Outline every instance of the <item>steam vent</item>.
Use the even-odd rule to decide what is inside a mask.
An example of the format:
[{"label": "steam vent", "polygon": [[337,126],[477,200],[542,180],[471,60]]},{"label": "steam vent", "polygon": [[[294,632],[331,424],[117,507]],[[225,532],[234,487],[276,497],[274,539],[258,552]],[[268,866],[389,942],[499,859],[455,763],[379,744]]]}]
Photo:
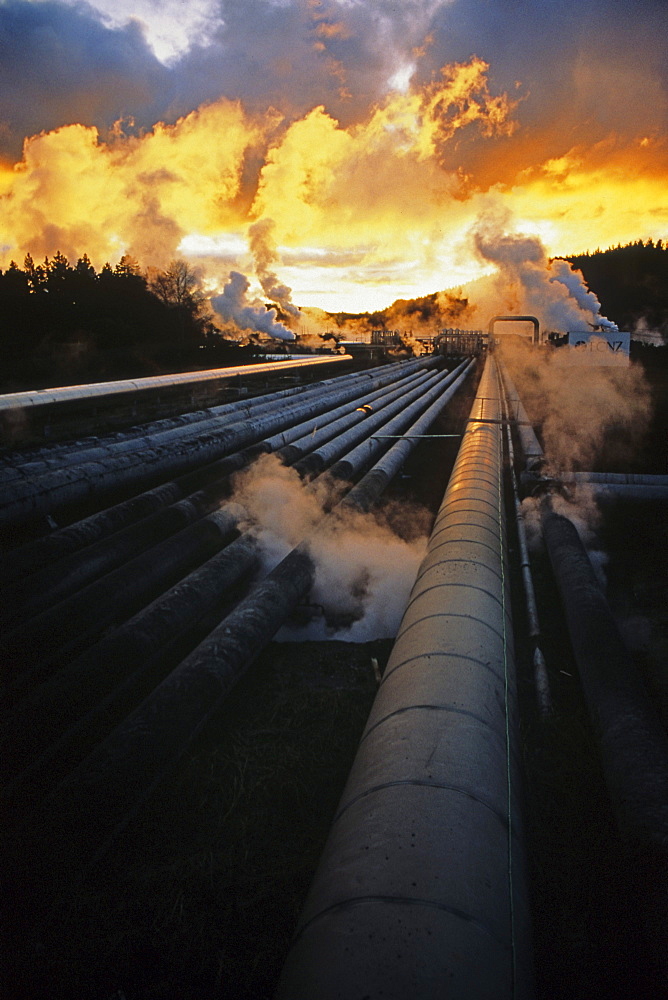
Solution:
[{"label": "steam vent", "polygon": [[[642,349],[606,320],[552,334],[536,316],[507,314],[501,304],[482,329],[438,328],[411,338],[380,327],[367,338],[319,340],[319,347],[201,370],[0,395],[0,519],[2,610],[3,961],[7,997],[107,1000],[511,1000],[665,996],[668,915],[667,414],[666,349]],[[233,272],[217,309],[242,308],[246,278]],[[251,235],[258,256],[269,231],[260,223]]]}]

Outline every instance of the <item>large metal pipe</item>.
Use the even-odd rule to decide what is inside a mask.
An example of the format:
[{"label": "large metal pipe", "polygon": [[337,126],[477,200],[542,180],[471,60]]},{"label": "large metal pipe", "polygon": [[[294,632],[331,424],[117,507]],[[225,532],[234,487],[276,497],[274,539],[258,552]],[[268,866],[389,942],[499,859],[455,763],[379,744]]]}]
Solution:
[{"label": "large metal pipe", "polygon": [[525,523],[515,468],[515,459],[510,422],[509,403],[506,395],[503,407],[509,470],[520,562],[520,569],[525,600],[528,631],[532,649],[532,661],[535,693],[539,712],[544,718],[551,714],[553,707],[547,666],[542,649],[540,622],[531,566]]},{"label": "large metal pipe", "polygon": [[355,380],[362,380],[401,371],[405,374],[423,364],[424,359],[396,362],[360,372],[354,372],[271,392],[258,392],[251,396],[199,410],[137,424],[124,430],[88,436],[83,439],[54,442],[47,447],[40,445],[31,447],[24,451],[18,450],[7,451],[0,459],[0,478],[3,482],[21,474],[25,465],[35,470],[41,467],[48,468],[68,457],[103,457],[110,446],[117,445],[132,449],[135,443],[155,434],[174,429],[187,429],[188,425],[197,424],[202,430],[207,426],[207,422],[215,418],[237,414],[242,417],[248,414],[248,408],[270,407],[292,397],[306,395],[342,386]]},{"label": "large metal pipe", "polygon": [[668,475],[648,475],[613,473],[575,472],[558,472],[551,475],[553,480],[565,486],[582,486],[587,488],[601,501],[628,500],[645,502],[668,501]]},{"label": "large metal pipe", "polygon": [[[160,651],[220,604],[224,596],[242,579],[253,574],[258,567],[260,559],[254,535],[248,531],[181,580],[126,622],[114,629],[15,705],[3,725],[0,758],[5,778],[3,796],[11,797],[31,779],[33,773],[49,768],[54,757],[71,744],[79,728],[76,723],[97,707],[97,716],[106,709],[110,696],[117,697],[130,679],[136,680],[150,668]],[[22,775],[18,785],[10,777],[17,774]],[[65,742],[59,738],[69,731],[71,735]],[[23,772],[33,760],[36,765]]]},{"label": "large metal pipe", "polygon": [[441,997],[483,1000],[529,996],[531,982],[528,901],[523,860],[517,713],[502,491],[501,411],[494,360],[488,358],[467,430],[422,564],[283,972],[279,995],[290,1000],[371,996],[399,1000]]},{"label": "large metal pipe", "polygon": [[537,471],[544,463],[545,458],[543,449],[538,439],[506,365],[501,361],[499,365],[500,373],[512,419],[517,431],[527,471]]},{"label": "large metal pipe", "polygon": [[2,582],[5,586],[16,580],[20,580],[44,566],[74,553],[149,516],[157,510],[183,498],[184,493],[177,480],[168,482],[104,509],[42,537],[33,540],[2,554],[0,561]]},{"label": "large metal pipe", "polygon": [[[79,730],[75,722],[100,701],[103,707],[111,692],[135,670],[142,674],[162,648],[219,603],[225,593],[241,576],[254,568],[258,557],[252,532],[242,536],[136,615],[93,646],[16,706],[6,727],[5,742],[13,747],[10,755],[12,772],[20,770],[71,726],[73,735]],[[357,485],[364,498],[363,510],[376,501],[417,443],[420,435],[433,421],[463,382],[467,372],[463,371],[426,411],[410,428],[410,436],[394,445],[392,457],[384,456]],[[18,781],[7,786],[7,794],[16,794],[16,787],[23,788],[35,772],[43,771],[71,739],[54,743]],[[355,506],[362,510],[362,505],[346,498],[341,506]]]},{"label": "large metal pipe", "polygon": [[[261,393],[201,410],[192,411],[135,425],[124,430],[95,435],[89,435],[82,439],[55,442],[46,447],[42,445],[34,446],[25,451],[14,450],[3,455],[0,461],[0,473],[3,478],[13,469],[18,476],[21,466],[29,465],[34,469],[42,465],[46,468],[53,465],[55,459],[60,461],[76,455],[80,460],[104,457],[108,452],[108,447],[115,445],[132,450],[148,436],[171,430],[185,429],[188,425],[197,424],[203,429],[211,419],[237,413],[243,417],[249,406],[261,404],[266,405],[319,389],[323,389],[337,381],[341,385],[344,380],[359,376],[358,372],[332,379],[320,380],[316,383],[305,383],[269,393]],[[389,370],[392,366],[383,366]]]},{"label": "large metal pipe", "polygon": [[7,632],[0,642],[0,658],[6,680],[12,690],[17,690],[51,670],[73,650],[77,652],[88,644],[110,624],[128,617],[221,549],[230,538],[244,512],[236,503],[227,505],[190,525],[74,594]]},{"label": "large metal pipe", "polygon": [[668,848],[668,738],[641,680],[629,657],[613,616],[576,529],[569,519],[552,511],[546,502],[542,515],[543,537],[555,575],[586,700],[600,743],[604,776],[621,829],[628,839],[643,847]]},{"label": "large metal pipe", "polygon": [[453,372],[454,380],[446,389],[411,426],[410,433],[402,437],[392,445],[385,455],[376,462],[373,467],[346,495],[341,502],[342,507],[354,507],[359,510],[368,511],[401,468],[411,453],[444,407],[461,386],[464,380],[472,371],[476,363],[474,359],[461,365]]},{"label": "large metal pipe", "polygon": [[[419,386],[407,392],[380,412],[369,412],[363,424],[351,428],[294,463],[294,468],[304,477],[313,478],[361,443],[366,442],[365,460],[373,458],[374,454],[387,449],[381,447],[378,439],[374,442],[371,436],[375,430],[385,426],[391,418],[398,414],[405,427],[415,413],[414,405],[425,407],[428,403],[430,390],[437,392],[452,380],[453,375],[429,373]],[[361,453],[357,452],[353,465],[359,470],[363,465]]]},{"label": "large metal pipe", "polygon": [[[19,690],[37,674],[41,675],[51,670],[63,660],[69,649],[69,643],[76,641],[80,650],[109,624],[132,614],[144,603],[167,589],[183,574],[199,565],[221,548],[227,539],[227,534],[220,531],[220,524],[228,515],[224,510],[208,515],[90,584],[8,631],[0,643],[0,655],[4,655],[5,669]],[[409,402],[423,390],[419,384],[404,394],[399,390],[400,400],[380,410],[375,419],[403,404],[402,398]],[[22,678],[16,677],[30,666],[32,670]],[[418,375],[420,383],[427,376]]]},{"label": "large metal pipe", "polygon": [[209,381],[224,380],[237,376],[296,369],[317,365],[338,363],[353,360],[350,355],[302,357],[291,361],[288,355],[285,361],[226,367],[217,369],[127,380],[70,386],[5,394],[0,396],[0,412],[8,412],[82,400],[101,400],[115,396],[149,390],[163,389],[175,386],[202,383]]},{"label": "large metal pipe", "polygon": [[382,375],[399,377],[424,366],[424,360],[401,362],[364,371],[352,373],[238,400],[198,411],[135,426],[122,433],[117,432],[77,441],[56,443],[48,448],[38,447],[23,451],[13,451],[4,455],[0,464],[0,481],[6,482],[27,474],[33,476],[61,465],[74,465],[108,458],[128,452],[165,443],[182,437],[205,432],[219,425],[221,419],[243,418],[275,408],[295,397],[308,397],[355,383],[359,384]]},{"label": "large metal pipe", "polygon": [[[30,820],[37,830],[48,830],[52,848],[58,852],[59,866],[39,872],[39,858],[34,858],[41,890],[58,895],[87,874],[146,799],[163,775],[176,763],[188,742],[196,735],[237,678],[240,664],[246,664],[272,637],[271,623],[282,607],[289,610],[311,583],[312,565],[307,553],[293,551],[267,579],[256,586],[253,602],[243,601],[228,617],[223,645],[207,668],[194,653],[164,680],[155,692],[54,789]],[[83,801],[90,818],[86,823],[77,822]],[[160,742],[153,743],[153,733],[160,732]],[[192,684],[203,699],[193,697]],[[89,822],[92,813],[98,822]]]},{"label": "large metal pipe", "polygon": [[668,475],[654,475],[627,473],[572,472],[565,471],[556,473],[554,477],[563,482],[571,482],[587,484],[622,485],[632,485],[654,487],[668,487]]},{"label": "large metal pipe", "polygon": [[[109,460],[56,469],[38,476],[33,480],[27,478],[5,484],[3,500],[0,504],[0,523],[7,523],[45,513],[64,505],[80,501],[115,490],[157,480],[162,476],[178,475],[259,441],[263,436],[274,433],[310,417],[318,415],[358,394],[359,384],[355,382],[324,393],[305,394],[301,397],[257,414],[253,411],[245,420],[211,422],[204,434],[195,429],[164,446],[160,444],[137,453],[121,454]],[[431,359],[413,364],[429,367],[436,363]]]},{"label": "large metal pipe", "polygon": [[372,435],[368,441],[361,442],[330,468],[328,473],[329,479],[350,482],[358,471],[367,467],[373,459],[377,451],[387,450],[392,437],[403,432],[408,424],[415,419],[436,399],[439,403],[444,388],[453,385],[470,362],[464,361],[450,374],[442,378],[421,397],[405,407],[388,422],[384,422],[381,426],[382,434]]}]

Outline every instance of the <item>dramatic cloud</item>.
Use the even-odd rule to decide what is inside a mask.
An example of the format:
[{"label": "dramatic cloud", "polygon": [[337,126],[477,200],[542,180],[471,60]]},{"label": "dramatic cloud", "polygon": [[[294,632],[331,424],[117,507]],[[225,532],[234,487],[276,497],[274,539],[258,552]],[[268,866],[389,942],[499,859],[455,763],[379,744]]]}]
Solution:
[{"label": "dramatic cloud", "polygon": [[171,87],[169,73],[149,50],[138,23],[130,22],[122,29],[110,32],[82,5],[72,8],[56,2],[31,3],[10,0],[0,4],[0,153],[9,158],[19,156],[24,137],[71,123],[95,126],[104,133],[120,118],[133,118],[141,125],[150,126],[162,115]]},{"label": "dramatic cloud", "polygon": [[461,0],[199,0],[186,8],[178,0],[75,3],[0,1],[0,172],[0,267],[30,251],[36,258],[60,250],[71,257],[87,251],[97,265],[130,251],[145,265],[161,265],[180,254],[198,262],[213,293],[221,293],[232,270],[249,276],[252,296],[261,294],[282,308],[378,309],[394,301],[451,288],[501,267],[468,239],[474,220],[502,212],[506,235],[528,234],[552,257],[639,238],[665,238],[668,227],[668,71],[665,58],[667,25],[663,0],[519,3],[513,0],[477,4]]}]

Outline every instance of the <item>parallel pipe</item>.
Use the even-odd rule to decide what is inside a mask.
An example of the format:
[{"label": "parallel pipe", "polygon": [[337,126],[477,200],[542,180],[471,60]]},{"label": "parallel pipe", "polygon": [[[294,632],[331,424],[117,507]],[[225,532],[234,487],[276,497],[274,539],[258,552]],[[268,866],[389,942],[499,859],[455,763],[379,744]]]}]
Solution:
[{"label": "parallel pipe", "polygon": [[[4,619],[8,625],[35,615],[138,554],[216,509],[220,501],[230,492],[229,475],[247,465],[261,454],[269,453],[295,439],[290,448],[297,454],[304,454],[334,436],[341,430],[360,422],[365,416],[356,403],[363,401],[381,409],[425,378],[425,374],[413,372],[370,393],[377,381],[368,384],[363,395],[334,409],[328,413],[299,424],[210,466],[212,481],[205,487],[134,524],[22,579],[20,583],[3,589]],[[181,482],[184,486],[189,477],[184,477]],[[200,479],[199,475],[189,481]]]},{"label": "parallel pipe", "polygon": [[[221,599],[226,590],[244,574],[250,571],[257,560],[254,537],[251,531],[233,542],[222,552],[156,600],[147,608],[79,656],[74,663],[61,669],[55,679],[42,685],[13,709],[13,723],[8,727],[7,738],[15,746],[11,757],[15,766],[38,747],[42,747],[81,710],[82,700],[90,694],[86,680],[90,673],[103,674],[102,686],[108,692],[117,678],[148,659],[187,626],[196,614],[203,614]],[[381,475],[367,474],[360,484],[369,502],[380,495],[390,479],[386,471]],[[442,392],[447,379],[440,385],[441,396],[429,409],[431,423],[456,391],[453,386]],[[24,725],[30,717],[42,720],[37,727]],[[121,599],[125,600],[127,586],[117,586]],[[106,605],[97,615],[108,615],[110,610]],[[99,683],[93,689],[101,697]],[[136,563],[131,576],[138,576]],[[424,417],[419,420],[420,427],[425,426]],[[393,474],[401,467],[395,463]],[[23,754],[21,746],[29,748]],[[457,386],[463,381],[460,374]],[[53,712],[54,703],[59,709]]]},{"label": "parallel pipe", "polygon": [[423,397],[407,406],[391,420],[381,425],[382,434],[370,438],[368,442],[361,442],[330,468],[328,473],[330,480],[352,481],[357,470],[366,468],[370,464],[377,450],[387,450],[392,436],[403,432],[409,420],[417,418],[434,399],[441,401],[441,394],[444,387],[453,385],[470,362],[464,361],[452,373],[441,379],[425,393]]},{"label": "parallel pipe", "polygon": [[626,473],[570,472],[557,472],[555,476],[562,482],[591,483],[609,485],[632,485],[652,487],[668,487],[668,475],[653,475]]},{"label": "parallel pipe", "polygon": [[[0,643],[0,653],[14,690],[49,672],[64,660],[70,649],[69,643],[76,641],[79,650],[89,643],[109,624],[127,617],[139,609],[142,604],[163,592],[183,574],[199,565],[222,547],[227,539],[227,534],[219,530],[221,520],[228,516],[224,510],[210,514],[90,584],[30,619],[10,629]],[[403,394],[399,392],[401,398],[380,410],[373,418],[376,422],[388,419],[389,414],[422,392],[421,384]],[[423,375],[416,376],[420,382],[430,376]],[[341,435],[342,442],[348,441],[347,435]],[[20,677],[30,665],[32,670]]]},{"label": "parallel pipe", "polygon": [[387,448],[371,440],[372,432],[382,427],[387,427],[389,419],[398,415],[400,423],[405,426],[415,414],[416,407],[424,409],[430,399],[429,393],[433,392],[437,393],[453,380],[454,374],[441,375],[430,373],[418,388],[410,390],[389,406],[378,412],[370,412],[363,424],[352,428],[294,463],[294,467],[303,477],[312,478],[318,475],[342,456],[348,456],[353,448],[357,449],[361,443],[365,443],[365,454],[355,451],[355,458],[351,460],[351,475],[353,466],[359,470],[378,452]]},{"label": "parallel pipe", "polygon": [[[45,800],[32,819],[33,828],[47,831],[58,852],[59,868],[39,871],[40,858],[36,857],[37,878],[42,890],[57,897],[89,873],[120,831],[126,826],[164,774],[178,761],[187,743],[196,735],[238,677],[240,667],[260,651],[273,635],[271,623],[282,610],[285,616],[311,584],[312,564],[305,552],[293,553],[253,591],[253,600],[243,602],[227,617],[223,645],[215,658],[216,668],[204,669],[195,652],[165,679],[150,698],[88,756]],[[77,822],[82,802],[104,822]],[[201,700],[192,698],[192,683],[203,696],[204,713]],[[159,743],[152,742],[155,732],[163,734]]]},{"label": "parallel pipe", "polygon": [[[104,841],[64,826],[62,834],[68,842],[67,854],[70,865],[90,867],[113,837],[135,812],[163,774],[171,766],[260,649],[267,643],[289,613],[308,590],[313,579],[313,567],[305,541],[288,555],[179,667],[170,674],[149,698],[84,761],[46,800],[41,821],[57,829],[63,817],[72,818],[76,813],[82,790],[89,806],[104,814],[104,828],[110,839]],[[77,851],[72,852],[71,839],[74,833]],[[65,864],[63,871],[73,874]]]},{"label": "parallel pipe", "polygon": [[643,847],[668,848],[668,738],[641,680],[629,657],[613,616],[576,529],[569,519],[553,512],[548,502],[542,512],[543,536],[556,578],[587,705],[599,738],[605,779],[621,829],[628,839]]},{"label": "parallel pipe", "polygon": [[0,754],[4,776],[3,798],[12,798],[19,791],[24,798],[26,783],[34,781],[37,787],[42,787],[34,775],[50,769],[55,758],[71,745],[78,732],[89,720],[89,712],[98,718],[130,683],[136,681],[152,666],[162,650],[215,608],[229,591],[245,577],[250,577],[259,567],[260,557],[254,534],[248,532],[238,538],[127,621],[113,630],[15,705],[4,723]]},{"label": "parallel pipe", "polygon": [[618,499],[651,502],[668,500],[668,475],[648,475],[613,473],[577,472],[559,472],[552,475],[553,480],[565,485],[587,486],[599,500],[610,501]]},{"label": "parallel pipe", "polygon": [[484,1000],[530,995],[529,902],[523,864],[517,714],[502,491],[501,413],[494,360],[488,357],[471,418],[434,530],[301,919],[282,977],[279,995],[290,1000],[374,996],[394,999],[443,997]]},{"label": "parallel pipe", "polygon": [[[101,438],[91,445],[71,445],[33,459],[27,454],[24,462],[0,468],[0,482],[6,485],[13,480],[28,477],[32,479],[58,468],[82,465],[89,462],[108,461],[142,450],[161,448],[174,442],[183,442],[220,429],[228,423],[279,410],[295,396],[300,397],[295,402],[340,389],[347,385],[362,384],[375,376],[371,372],[353,373],[333,379],[221,405],[202,414],[207,419],[162,421],[146,425],[133,435],[113,435],[111,439]],[[392,377],[400,377],[399,370],[385,372]],[[407,362],[408,369],[417,367],[419,362]]]},{"label": "parallel pipe", "polygon": [[244,512],[237,504],[226,504],[223,508],[192,524],[76,593],[7,632],[0,643],[0,660],[6,681],[13,692],[53,669],[68,656],[72,649],[78,651],[87,645],[111,623],[128,617],[221,549],[230,538]]},{"label": "parallel pipe", "polygon": [[[302,420],[325,412],[332,407],[355,397],[358,391],[358,383],[324,393],[309,394],[257,416],[253,413],[245,420],[228,421],[224,419],[201,435],[196,429],[188,436],[181,436],[167,445],[115,457],[108,461],[58,469],[39,476],[34,481],[24,480],[7,484],[0,508],[0,523],[9,523],[42,513],[50,513],[53,509],[122,488],[127,488],[168,475],[177,475],[259,441],[264,436],[278,431]],[[423,367],[433,367],[434,360],[414,363]]]},{"label": "parallel pipe", "polygon": [[[239,412],[242,416],[248,406],[259,403],[267,404],[331,385],[336,380],[331,378],[313,383],[305,383],[269,393],[264,392],[201,410],[192,411],[135,425],[124,430],[95,435],[88,435],[82,439],[55,442],[46,447],[40,444],[25,451],[18,450],[5,453],[0,460],[0,475],[3,479],[13,469],[18,476],[22,466],[29,465],[34,469],[42,465],[46,468],[53,466],[54,462],[76,455],[82,461],[85,454],[89,459],[103,456],[110,446],[117,445],[131,449],[148,436],[170,430],[185,429],[188,425],[197,424],[203,428],[210,419]],[[360,373],[351,373],[350,375],[336,377],[339,383]],[[393,366],[383,366],[388,369]]]},{"label": "parallel pipe", "polygon": [[367,512],[396,475],[418,443],[421,435],[425,434],[438,415],[461,386],[464,380],[472,371],[476,363],[474,359],[463,363],[452,374],[454,379],[443,394],[437,398],[410,428],[410,433],[396,441],[382,458],[377,461],[373,467],[346,495],[341,502],[342,508],[351,507]]},{"label": "parallel pipe", "polygon": [[423,360],[396,363],[361,372],[354,372],[333,378],[234,401],[204,410],[146,423],[129,429],[124,433],[114,433],[78,442],[65,442],[46,449],[39,447],[23,452],[10,452],[4,456],[0,465],[0,480],[4,483],[23,476],[33,477],[62,465],[75,465],[90,461],[103,460],[142,448],[158,446],[180,438],[184,439],[219,427],[222,420],[241,419],[276,408],[297,397],[310,397],[355,383],[361,384],[371,378],[386,375],[398,377],[425,365]]},{"label": "parallel pipe", "polygon": [[502,364],[500,368],[502,381],[504,386],[509,408],[519,437],[526,470],[535,471],[539,469],[544,462],[545,458],[543,449],[539,442],[513,381],[506,366]]},{"label": "parallel pipe", "polygon": [[[188,627],[196,616],[205,614],[243,574],[251,571],[258,559],[253,532],[242,536],[132,618],[84,652],[72,663],[60,669],[53,680],[45,682],[13,708],[11,721],[4,740],[13,746],[11,757],[12,769],[20,769],[29,757],[35,754],[86,710],[92,702],[106,696],[123,677],[141,664],[145,664],[165,645]],[[411,428],[411,436],[394,445],[391,458],[383,457],[356,487],[365,496],[364,510],[379,497],[417,443],[419,434],[430,425],[460,386],[467,372],[463,371],[444,392],[442,382],[439,396]],[[362,508],[362,504],[345,499],[342,505]],[[40,721],[38,726],[28,724],[30,719]],[[97,677],[97,682],[91,686],[90,677]]]},{"label": "parallel pipe", "polygon": [[[98,512],[5,554],[2,558],[2,584],[23,577],[48,563],[78,551],[140,520],[162,507],[184,498],[190,491],[204,485],[212,478],[228,474],[231,469],[231,457],[228,456],[162,485]],[[389,384],[396,379],[404,378],[420,369],[415,363],[408,362],[387,366],[359,375],[321,382],[309,387],[310,391],[330,390],[335,381],[337,389],[345,384],[359,384],[368,388]],[[250,445],[233,468],[238,468],[253,457],[252,449],[257,446]],[[283,402],[283,394],[271,394],[279,397],[271,402]],[[264,449],[260,443],[258,454]],[[270,397],[261,397],[265,402]]]},{"label": "parallel pipe", "polygon": [[541,642],[541,630],[530,559],[523,512],[515,469],[515,458],[509,416],[507,396],[504,400],[504,408],[506,440],[510,478],[520,559],[520,570],[522,579],[529,636],[531,642],[534,685],[538,710],[541,716],[545,718],[552,713],[553,707],[549,679]]}]

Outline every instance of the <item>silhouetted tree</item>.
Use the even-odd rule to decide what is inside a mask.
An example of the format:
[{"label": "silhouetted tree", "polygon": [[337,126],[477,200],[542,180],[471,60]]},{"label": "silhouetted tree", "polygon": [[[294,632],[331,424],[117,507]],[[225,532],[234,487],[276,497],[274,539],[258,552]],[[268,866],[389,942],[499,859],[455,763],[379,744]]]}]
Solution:
[{"label": "silhouetted tree", "polygon": [[588,285],[597,295],[601,303],[603,313],[622,328],[633,329],[641,319],[652,328],[668,334],[668,250],[660,239],[655,243],[650,239],[645,242],[639,240],[626,245],[567,258],[574,266],[582,271]]}]

